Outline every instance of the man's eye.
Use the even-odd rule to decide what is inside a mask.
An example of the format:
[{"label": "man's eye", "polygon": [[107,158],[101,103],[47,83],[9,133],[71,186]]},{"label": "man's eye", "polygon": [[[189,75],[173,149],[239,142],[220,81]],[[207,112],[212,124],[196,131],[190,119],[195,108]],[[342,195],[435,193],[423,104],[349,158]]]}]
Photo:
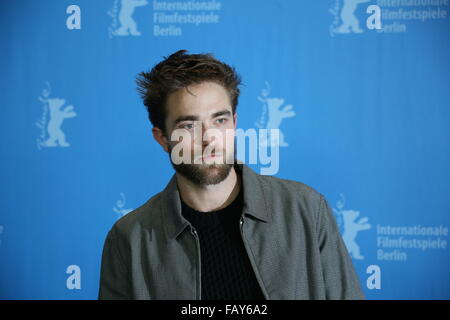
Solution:
[{"label": "man's eye", "polygon": [[194,128],[194,125],[190,123],[186,123],[188,124],[184,124],[180,126],[180,127],[184,129],[188,129],[189,130]]},{"label": "man's eye", "polygon": [[219,124],[223,124],[226,123],[227,119],[225,118],[220,118],[216,120]]}]

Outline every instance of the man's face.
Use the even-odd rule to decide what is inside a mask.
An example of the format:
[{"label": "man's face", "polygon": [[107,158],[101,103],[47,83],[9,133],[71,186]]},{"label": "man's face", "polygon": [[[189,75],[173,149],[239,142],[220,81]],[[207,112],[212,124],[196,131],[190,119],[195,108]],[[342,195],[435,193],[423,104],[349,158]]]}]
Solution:
[{"label": "man's face", "polygon": [[203,82],[178,90],[170,95],[167,102],[166,130],[169,147],[171,163],[175,170],[189,180],[199,185],[207,185],[220,183],[227,177],[234,163],[234,139],[236,120],[232,113],[232,108],[228,94],[222,86],[213,82]]}]

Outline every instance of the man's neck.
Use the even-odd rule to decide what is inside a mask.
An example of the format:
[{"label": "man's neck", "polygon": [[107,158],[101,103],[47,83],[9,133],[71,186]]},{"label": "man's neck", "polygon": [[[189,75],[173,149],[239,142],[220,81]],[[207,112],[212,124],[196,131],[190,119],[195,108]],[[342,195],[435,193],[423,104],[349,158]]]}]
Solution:
[{"label": "man's neck", "polygon": [[241,177],[236,172],[233,166],[229,174],[226,179],[219,183],[214,185],[199,186],[178,173],[176,173],[177,183],[182,200],[190,207],[201,212],[206,212],[219,210],[226,207],[233,202],[239,193],[241,186]]}]

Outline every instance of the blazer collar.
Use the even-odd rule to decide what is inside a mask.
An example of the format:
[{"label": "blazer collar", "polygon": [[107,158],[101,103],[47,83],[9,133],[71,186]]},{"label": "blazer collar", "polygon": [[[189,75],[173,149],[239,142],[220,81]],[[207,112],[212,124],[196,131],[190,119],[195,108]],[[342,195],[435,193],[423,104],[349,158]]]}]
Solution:
[{"label": "blazer collar", "polygon": [[[234,165],[234,167],[237,173],[241,175],[242,179],[243,195],[243,216],[247,214],[263,222],[272,222],[272,217],[269,211],[266,202],[267,198],[265,194],[267,191],[264,187],[263,182],[259,179],[259,175],[246,165],[238,160]],[[177,184],[176,174],[174,174],[162,193],[162,212],[166,231],[169,238],[174,239],[190,224],[182,215],[180,195]]]}]

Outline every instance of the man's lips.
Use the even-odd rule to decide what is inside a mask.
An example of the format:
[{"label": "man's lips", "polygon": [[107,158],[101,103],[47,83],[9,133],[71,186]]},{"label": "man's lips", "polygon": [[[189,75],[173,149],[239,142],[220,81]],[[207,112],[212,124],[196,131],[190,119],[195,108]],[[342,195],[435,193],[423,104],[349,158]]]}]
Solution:
[{"label": "man's lips", "polygon": [[214,159],[222,157],[222,154],[210,154],[212,155],[198,157],[197,159],[204,159],[202,160]]},{"label": "man's lips", "polygon": [[203,158],[203,159],[212,158],[217,158],[221,156],[221,154],[211,154],[211,155],[204,157]]}]

